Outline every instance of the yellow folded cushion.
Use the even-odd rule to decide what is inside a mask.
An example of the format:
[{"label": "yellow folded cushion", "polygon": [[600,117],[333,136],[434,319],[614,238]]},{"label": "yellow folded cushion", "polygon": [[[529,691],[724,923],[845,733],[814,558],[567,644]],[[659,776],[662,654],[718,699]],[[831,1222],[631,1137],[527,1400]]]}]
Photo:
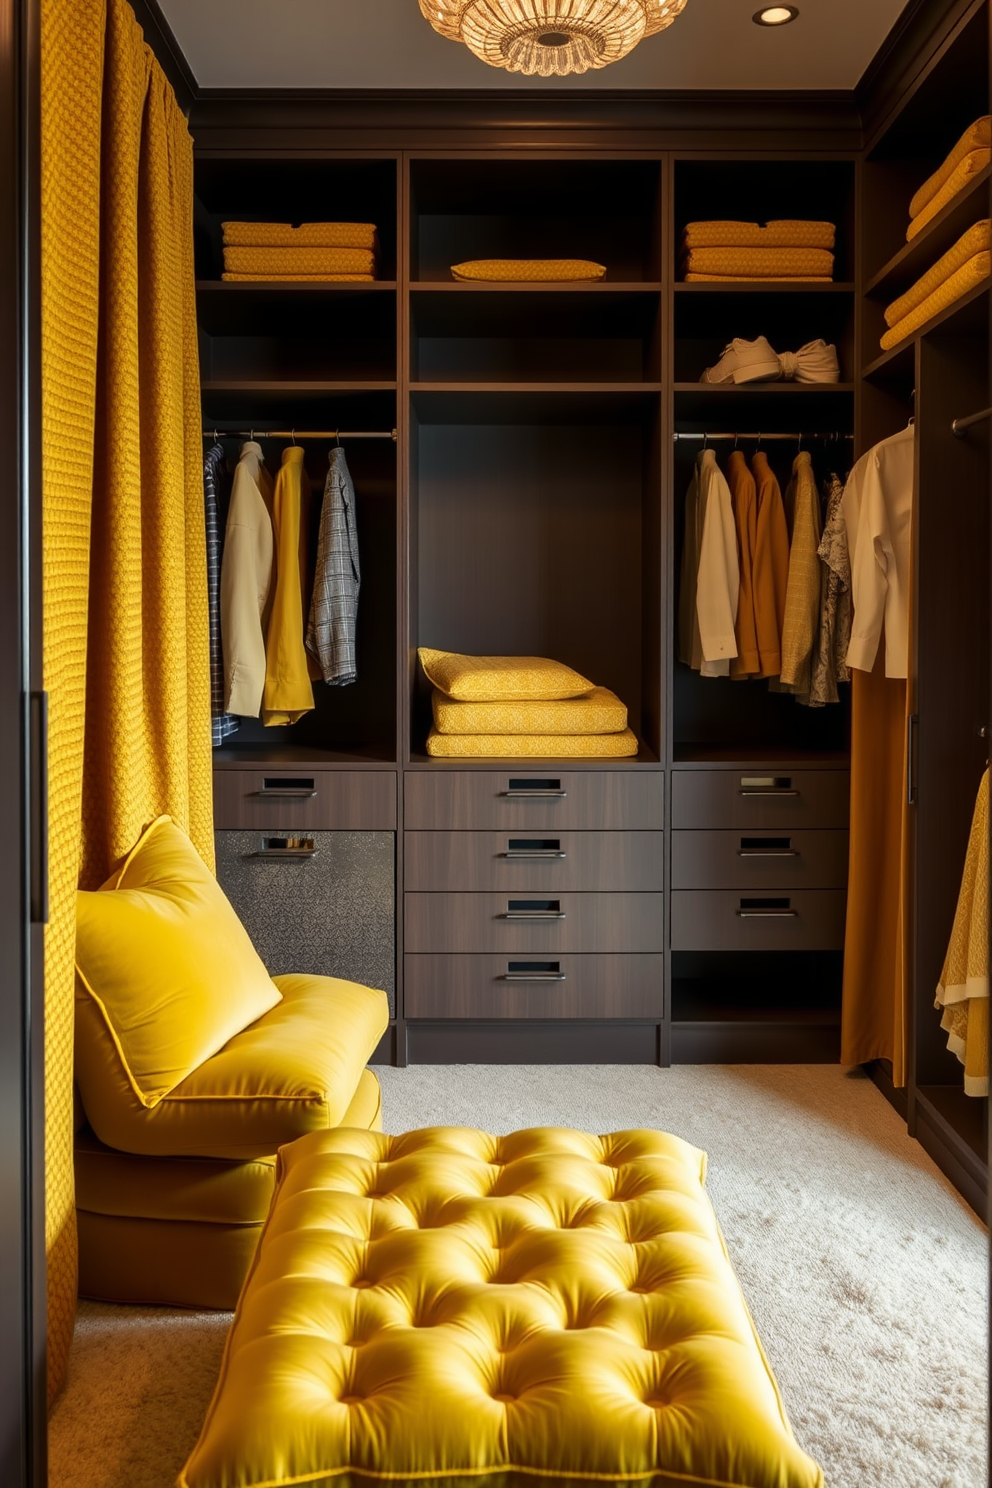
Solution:
[{"label": "yellow folded cushion", "polygon": [[973,256],[992,247],[992,221],[985,219],[973,225],[908,291],[885,308],[884,315],[887,325],[893,326],[906,317],[921,304]]},{"label": "yellow folded cushion", "polygon": [[527,757],[550,758],[622,758],[637,755],[639,745],[636,736],[629,728],[621,732],[577,735],[547,734],[543,735],[511,734],[494,735],[482,734],[442,734],[432,727],[427,740],[427,753],[433,757],[495,757],[506,758]]},{"label": "yellow folded cushion", "polygon": [[466,702],[495,701],[552,701],[577,697],[592,690],[594,684],[565,664],[546,658],[530,656],[474,656],[422,647],[417,651],[425,674],[434,687],[454,700]]},{"label": "yellow folded cushion", "polygon": [[437,733],[460,735],[499,735],[516,734],[539,735],[562,735],[603,734],[623,731],[627,725],[627,708],[608,688],[596,687],[582,697],[560,701],[520,702],[457,702],[435,688],[432,700],[434,723]]},{"label": "yellow folded cushion", "polygon": [[226,1343],[217,1389],[177,1488],[392,1485],[396,1488],[513,1488],[606,1483],[634,1488],[824,1488],[823,1472],[798,1446],[704,1187],[706,1155],[678,1138],[658,1131],[632,1130],[601,1135],[543,1127],[497,1137],[466,1128],[436,1127],[392,1137],[345,1129],[303,1139],[280,1153],[275,1198]]},{"label": "yellow folded cushion", "polygon": [[978,119],[966,129],[954,147],[939,167],[919,188],[911,200],[909,214],[912,219],[918,216],[934,198],[952,175],[962,160],[974,151],[992,146],[992,116],[987,115]]},{"label": "yellow folded cushion", "polygon": [[334,978],[296,974],[275,978],[282,1001],[231,1040],[150,1109],[140,1102],[116,1065],[109,1060],[89,1078],[82,1096],[88,1120],[100,1141],[121,1151],[152,1156],[198,1156],[248,1160],[265,1156],[305,1133],[339,1125],[352,1102],[364,1068],[389,1022],[388,1002],[384,992]]},{"label": "yellow folded cushion", "polygon": [[375,269],[375,254],[369,250],[347,248],[295,247],[229,247],[224,249],[224,267],[227,272],[255,273],[312,274],[318,275],[334,273],[353,274],[373,274]]},{"label": "yellow folded cushion", "polygon": [[781,219],[769,221],[763,226],[756,223],[718,220],[692,222],[687,225],[682,235],[682,244],[685,249],[708,247],[775,247],[832,249],[835,243],[836,229],[833,223],[823,221]]},{"label": "yellow folded cushion", "polygon": [[906,235],[908,241],[912,241],[932,219],[975,179],[974,178],[992,162],[992,150],[988,147],[971,151],[963,157],[943,185],[916,217],[911,220]]},{"label": "yellow folded cushion", "polygon": [[912,334],[924,324],[989,277],[992,264],[992,255],[988,250],[977,254],[971,258],[912,311],[888,330],[881,338],[881,349],[887,350],[895,346]]},{"label": "yellow folded cushion", "polygon": [[76,1071],[85,1108],[109,1061],[118,1068],[142,1107],[151,1108],[234,1036],[280,1002],[279,993],[223,891],[182,830],[166,815],[148,826],[118,872],[100,890],[77,894],[76,972],[77,1026]]},{"label": "yellow folded cushion", "polygon": [[[754,282],[755,276],[751,274],[722,274],[687,272],[684,275],[684,282],[711,282],[715,283],[728,282]],[[774,277],[776,283],[817,283],[832,282],[832,275],[799,275],[777,274]]]},{"label": "yellow folded cushion", "polygon": [[358,282],[375,282],[374,274],[288,274],[223,272],[222,279],[229,282]]},{"label": "yellow folded cushion", "polygon": [[682,266],[685,272],[773,278],[783,276],[833,276],[834,255],[827,250],[814,248],[760,247],[691,248],[683,257]]},{"label": "yellow folded cushion", "polygon": [[295,226],[287,223],[229,221],[222,224],[224,246],[270,247],[281,246],[350,248],[372,250],[376,245],[376,228],[374,224],[362,223],[324,222],[307,223]]},{"label": "yellow folded cushion", "polygon": [[534,260],[530,259],[485,259],[465,262],[450,267],[455,280],[502,281],[545,281],[554,282],[599,280],[606,274],[606,267],[591,261],[577,259]]}]

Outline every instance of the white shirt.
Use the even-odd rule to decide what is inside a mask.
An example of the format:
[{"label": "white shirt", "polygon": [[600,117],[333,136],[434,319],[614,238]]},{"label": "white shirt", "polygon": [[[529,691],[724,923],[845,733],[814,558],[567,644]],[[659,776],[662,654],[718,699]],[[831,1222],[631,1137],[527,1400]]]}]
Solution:
[{"label": "white shirt", "polygon": [[729,487],[712,450],[703,450],[698,463],[699,498],[698,519],[700,537],[696,590],[696,608],[701,656],[699,670],[703,676],[729,676],[729,660],[737,656],[735,625],[739,595],[740,571],[736,530]]},{"label": "white shirt", "polygon": [[850,666],[869,672],[873,669],[884,628],[885,642],[885,675],[891,678],[908,677],[911,588],[911,552],[915,459],[915,428],[910,426],[871,448],[855,465],[846,483],[842,505],[851,559],[853,616],[851,641],[846,660]]}]

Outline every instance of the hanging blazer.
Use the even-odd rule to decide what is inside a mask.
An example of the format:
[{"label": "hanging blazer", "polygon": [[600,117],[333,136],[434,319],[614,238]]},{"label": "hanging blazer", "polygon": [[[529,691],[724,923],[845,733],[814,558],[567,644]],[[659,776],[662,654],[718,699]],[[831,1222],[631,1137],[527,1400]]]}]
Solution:
[{"label": "hanging blazer", "polygon": [[359,592],[361,579],[355,513],[355,495],[343,448],[333,448],[329,453],[329,465],[321,513],[315,579],[306,638],[307,650],[319,663],[324,682],[331,685],[346,685],[357,680],[355,638]]},{"label": "hanging blazer", "polygon": [[794,460],[792,478],[785,499],[787,516],[791,515],[791,539],[788,582],[782,640],[781,682],[807,699],[810,692],[813,649],[819,632],[821,568],[818,552],[821,536],[819,498],[809,454],[803,450]]},{"label": "hanging blazer", "polygon": [[274,549],[272,519],[273,486],[271,477],[263,462],[261,447],[254,441],[243,443],[240,460],[235,471],[227,520],[220,584],[221,629],[224,669],[224,705],[227,712],[255,718],[260,714],[266,670],[265,635],[272,589]]},{"label": "hanging blazer", "polygon": [[305,452],[298,445],[284,449],[275,489],[273,504],[273,521],[276,547],[276,583],[266,640],[266,666],[262,716],[266,727],[293,723],[315,706],[303,635],[307,524],[309,487],[303,462]]},{"label": "hanging blazer", "polygon": [[844,489],[843,508],[851,560],[853,617],[851,641],[847,657],[848,665],[864,671],[872,671],[884,625],[886,677],[907,678],[909,665],[911,553],[915,452],[915,428],[911,425],[871,448],[856,464]]},{"label": "hanging blazer", "polygon": [[757,495],[756,484],[741,452],[736,450],[729,456],[727,472],[738,542],[740,583],[735,629],[737,656],[730,662],[730,676],[740,678],[758,674],[761,668],[757,637],[754,584],[754,566],[757,542]]},{"label": "hanging blazer", "polygon": [[777,677],[781,670],[781,643],[789,569],[789,537],[780,486],[763,450],[757,450],[752,457],[751,468],[757,487],[757,514],[753,579],[756,635],[760,662],[758,675],[764,678]]},{"label": "hanging blazer", "polygon": [[704,450],[699,458],[699,520],[700,542],[696,592],[696,608],[702,657],[699,670],[703,676],[728,676],[730,668],[730,659],[737,656],[735,629],[740,583],[739,559],[730,491],[712,450]]}]

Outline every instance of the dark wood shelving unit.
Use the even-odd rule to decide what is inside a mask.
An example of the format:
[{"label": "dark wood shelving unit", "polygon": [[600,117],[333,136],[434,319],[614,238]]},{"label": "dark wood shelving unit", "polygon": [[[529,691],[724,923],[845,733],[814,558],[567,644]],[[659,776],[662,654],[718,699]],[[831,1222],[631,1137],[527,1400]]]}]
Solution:
[{"label": "dark wood shelving unit", "polygon": [[966,294],[926,322],[902,342],[884,352],[863,368],[862,378],[869,379],[897,365],[900,357],[911,355],[913,346],[924,338],[940,331],[965,333],[979,324],[987,321],[987,314],[983,314],[992,278],[986,278]]},{"label": "dark wood shelving unit", "polygon": [[986,167],[911,240],[905,243],[893,257],[869,279],[864,292],[866,296],[889,299],[901,295],[934,263],[953,246],[967,229],[986,215],[992,167]]}]

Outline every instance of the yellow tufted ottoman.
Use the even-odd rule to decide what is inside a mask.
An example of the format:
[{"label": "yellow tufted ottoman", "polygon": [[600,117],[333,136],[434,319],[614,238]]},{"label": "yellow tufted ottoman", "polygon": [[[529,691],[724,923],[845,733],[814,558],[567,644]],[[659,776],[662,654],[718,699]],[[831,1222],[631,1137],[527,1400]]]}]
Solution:
[{"label": "yellow tufted ottoman", "polygon": [[200,1438],[179,1480],[180,1488],[261,1488],[306,1484],[362,1488],[378,1481],[459,1488],[632,1483],[652,1488],[823,1488],[823,1472],[797,1447],[703,1188],[705,1155],[677,1138],[651,1130],[598,1136],[562,1129],[533,1129],[498,1138],[465,1128],[434,1128],[397,1137],[343,1128],[308,1135],[281,1150],[275,1199],[228,1340],[219,1383]]}]

